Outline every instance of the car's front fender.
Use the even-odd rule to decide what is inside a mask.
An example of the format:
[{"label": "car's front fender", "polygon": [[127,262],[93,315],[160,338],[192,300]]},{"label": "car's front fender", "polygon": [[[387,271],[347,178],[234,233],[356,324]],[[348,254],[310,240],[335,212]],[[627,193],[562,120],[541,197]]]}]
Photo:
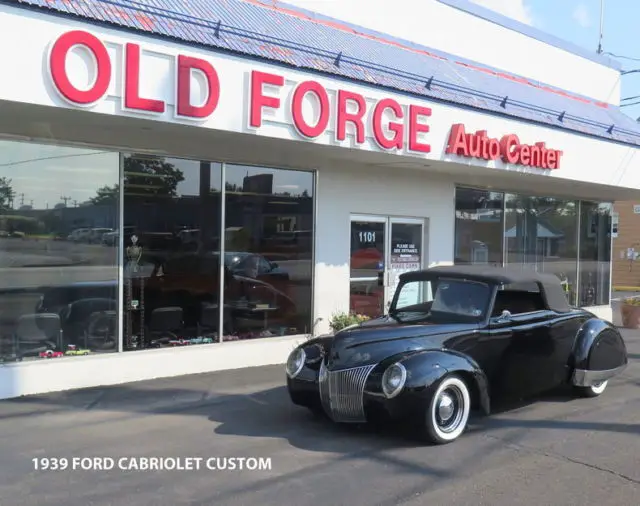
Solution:
[{"label": "car's front fender", "polygon": [[393,357],[381,362],[371,374],[367,382],[367,390],[374,395],[383,395],[381,390],[382,376],[387,368],[394,363],[400,362],[407,369],[407,378],[402,393],[397,397],[399,403],[421,401],[420,404],[430,401],[430,397],[439,381],[449,374],[458,374],[466,382],[475,406],[488,415],[490,411],[490,400],[488,380],[485,374],[477,363],[471,358],[461,353],[450,350],[426,350],[410,352]]}]

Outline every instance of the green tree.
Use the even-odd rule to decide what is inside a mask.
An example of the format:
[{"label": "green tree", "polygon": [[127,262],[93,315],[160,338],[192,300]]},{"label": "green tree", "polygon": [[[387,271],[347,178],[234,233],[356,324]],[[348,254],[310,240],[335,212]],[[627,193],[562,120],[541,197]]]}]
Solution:
[{"label": "green tree", "polygon": [[14,195],[12,184],[12,180],[5,177],[0,177],[0,210],[9,209],[13,199]]}]

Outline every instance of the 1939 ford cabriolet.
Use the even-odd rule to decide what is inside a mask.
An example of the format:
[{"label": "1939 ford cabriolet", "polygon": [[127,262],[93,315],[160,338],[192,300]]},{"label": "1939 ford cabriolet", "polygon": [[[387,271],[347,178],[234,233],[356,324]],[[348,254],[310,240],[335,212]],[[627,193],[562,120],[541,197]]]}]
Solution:
[{"label": "1939 ford cabriolet", "polygon": [[628,364],[626,346],[618,330],[611,324],[582,309],[570,307],[559,279],[555,275],[482,266],[451,266],[406,273],[401,276],[387,315],[342,330],[333,335],[312,339],[296,347],[287,359],[286,368],[288,390],[293,403],[327,415],[335,422],[364,423],[381,417],[413,422],[427,441],[438,444],[454,441],[464,432],[472,409],[490,414],[490,400],[513,397],[521,398],[551,390],[562,385],[571,386],[579,396],[596,397],[604,392],[610,379],[620,374]]}]

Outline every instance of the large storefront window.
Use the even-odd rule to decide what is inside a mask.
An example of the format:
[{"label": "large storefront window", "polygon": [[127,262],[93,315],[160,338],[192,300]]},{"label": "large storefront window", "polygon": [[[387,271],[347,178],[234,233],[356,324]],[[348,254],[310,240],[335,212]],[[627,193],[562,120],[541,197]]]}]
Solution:
[{"label": "large storefront window", "polygon": [[487,264],[516,266],[554,274],[561,280],[570,304],[581,306],[607,305],[610,301],[611,257],[611,204],[557,199],[548,197],[517,194],[507,194],[467,188],[456,188],[456,217],[455,264]]},{"label": "large storefront window", "polygon": [[504,235],[505,253],[505,265],[519,266],[557,275],[563,282],[570,304],[576,304],[577,288],[577,251],[578,203],[575,201],[515,194],[506,194],[505,199],[505,231]]},{"label": "large storefront window", "polygon": [[124,159],[124,225],[123,230],[124,278],[123,295],[125,311],[124,326],[124,350],[217,342],[218,338],[220,270],[219,265],[222,173],[220,164],[171,158],[162,158],[139,155],[126,155]]},{"label": "large storefront window", "polygon": [[227,165],[225,172],[225,239],[224,252],[226,269],[224,295],[224,340],[246,339],[308,333],[312,331],[312,257],[314,177],[312,173],[299,171]]},{"label": "large storefront window", "polygon": [[[216,343],[224,341],[306,333],[310,332],[312,287],[313,174],[308,172],[227,165],[211,162],[132,155],[124,156],[124,278],[123,295],[125,311],[124,326],[124,350]],[[224,213],[224,233],[221,225]]]},{"label": "large storefront window", "polygon": [[581,202],[580,217],[580,260],[579,265],[580,291],[579,304],[583,306],[600,305],[608,304],[610,300],[611,254],[611,236],[610,232],[612,207],[610,204],[601,204],[590,202]]},{"label": "large storefront window", "polygon": [[0,360],[39,360],[118,351],[118,263],[117,244],[108,239],[119,229],[119,203],[118,194],[119,154],[113,152],[4,141],[0,141]]},{"label": "large storefront window", "polygon": [[503,194],[499,193],[473,189],[459,188],[456,192],[455,241],[455,264],[485,264],[502,265],[503,245]]}]

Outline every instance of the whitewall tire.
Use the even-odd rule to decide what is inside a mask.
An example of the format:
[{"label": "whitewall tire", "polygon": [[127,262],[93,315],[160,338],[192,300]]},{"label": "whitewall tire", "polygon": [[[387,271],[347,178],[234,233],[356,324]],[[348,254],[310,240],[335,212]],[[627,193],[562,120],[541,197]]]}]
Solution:
[{"label": "whitewall tire", "polygon": [[471,397],[466,383],[457,375],[450,375],[441,380],[428,406],[425,419],[424,434],[428,441],[435,444],[444,444],[452,442],[458,438],[466,430],[471,408]]},{"label": "whitewall tire", "polygon": [[588,387],[577,387],[577,390],[580,395],[584,397],[591,398],[597,397],[601,395],[606,389],[608,385],[608,381],[604,381],[599,383],[598,383]]}]

